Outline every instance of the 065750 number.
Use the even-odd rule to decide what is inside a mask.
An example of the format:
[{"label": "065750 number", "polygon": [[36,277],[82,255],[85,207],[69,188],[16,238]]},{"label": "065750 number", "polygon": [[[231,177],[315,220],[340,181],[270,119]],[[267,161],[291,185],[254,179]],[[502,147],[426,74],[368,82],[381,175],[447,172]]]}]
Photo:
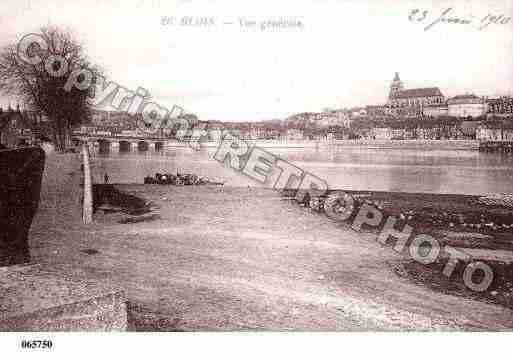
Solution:
[{"label": "065750 number", "polygon": [[51,349],[53,345],[52,341],[50,340],[22,340],[21,344],[21,348],[24,349]]}]

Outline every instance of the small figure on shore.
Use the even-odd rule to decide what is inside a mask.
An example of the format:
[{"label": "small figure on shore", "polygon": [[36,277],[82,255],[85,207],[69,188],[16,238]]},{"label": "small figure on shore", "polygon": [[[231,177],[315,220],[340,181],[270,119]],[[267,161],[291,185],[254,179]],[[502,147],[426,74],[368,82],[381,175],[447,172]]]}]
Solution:
[{"label": "small figure on shore", "polygon": [[109,181],[109,177],[107,173],[105,173],[104,176],[104,182],[106,185]]}]

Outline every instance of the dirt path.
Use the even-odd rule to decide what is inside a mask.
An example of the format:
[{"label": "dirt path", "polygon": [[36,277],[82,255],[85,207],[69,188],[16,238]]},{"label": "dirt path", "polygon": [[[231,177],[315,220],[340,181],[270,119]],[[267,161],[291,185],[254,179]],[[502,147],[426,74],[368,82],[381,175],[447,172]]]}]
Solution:
[{"label": "dirt path", "polygon": [[99,218],[96,224],[88,228],[65,221],[49,221],[56,212],[49,205],[43,205],[33,225],[31,239],[35,260],[42,263],[66,265],[69,270],[84,273],[100,280],[111,281],[123,288],[130,302],[130,317],[134,329],[145,330],[440,330],[454,329],[475,330],[511,330],[513,326],[513,311],[500,306],[434,292],[395,275],[388,263],[400,258],[396,253],[375,243],[373,234],[356,233],[279,197],[272,191],[242,188],[204,187],[178,187],[126,185],[117,187],[155,203],[161,208],[153,211],[161,217],[150,222],[119,224],[107,217]]}]

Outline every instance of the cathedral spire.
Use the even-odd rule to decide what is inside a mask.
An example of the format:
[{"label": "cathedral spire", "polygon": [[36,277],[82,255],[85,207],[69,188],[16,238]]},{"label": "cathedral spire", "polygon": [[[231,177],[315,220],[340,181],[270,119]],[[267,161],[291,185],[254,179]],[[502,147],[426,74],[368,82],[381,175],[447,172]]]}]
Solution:
[{"label": "cathedral spire", "polygon": [[404,89],[402,81],[400,80],[399,73],[397,72],[395,72],[395,74],[394,78],[390,87],[389,99],[393,99],[394,98]]}]

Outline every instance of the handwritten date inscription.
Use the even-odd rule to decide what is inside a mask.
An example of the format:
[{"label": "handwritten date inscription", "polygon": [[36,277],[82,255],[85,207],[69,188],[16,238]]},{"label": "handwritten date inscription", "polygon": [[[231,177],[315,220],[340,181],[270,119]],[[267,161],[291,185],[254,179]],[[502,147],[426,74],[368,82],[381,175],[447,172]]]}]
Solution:
[{"label": "handwritten date inscription", "polygon": [[429,10],[419,9],[411,9],[408,17],[409,21],[427,24],[423,30],[427,31],[442,23],[457,25],[477,26],[478,30],[482,30],[492,25],[507,25],[512,19],[503,14],[498,15],[496,14],[489,14],[477,20],[474,15],[471,14],[467,16],[457,16],[453,8],[447,8],[440,14],[432,15]]}]

